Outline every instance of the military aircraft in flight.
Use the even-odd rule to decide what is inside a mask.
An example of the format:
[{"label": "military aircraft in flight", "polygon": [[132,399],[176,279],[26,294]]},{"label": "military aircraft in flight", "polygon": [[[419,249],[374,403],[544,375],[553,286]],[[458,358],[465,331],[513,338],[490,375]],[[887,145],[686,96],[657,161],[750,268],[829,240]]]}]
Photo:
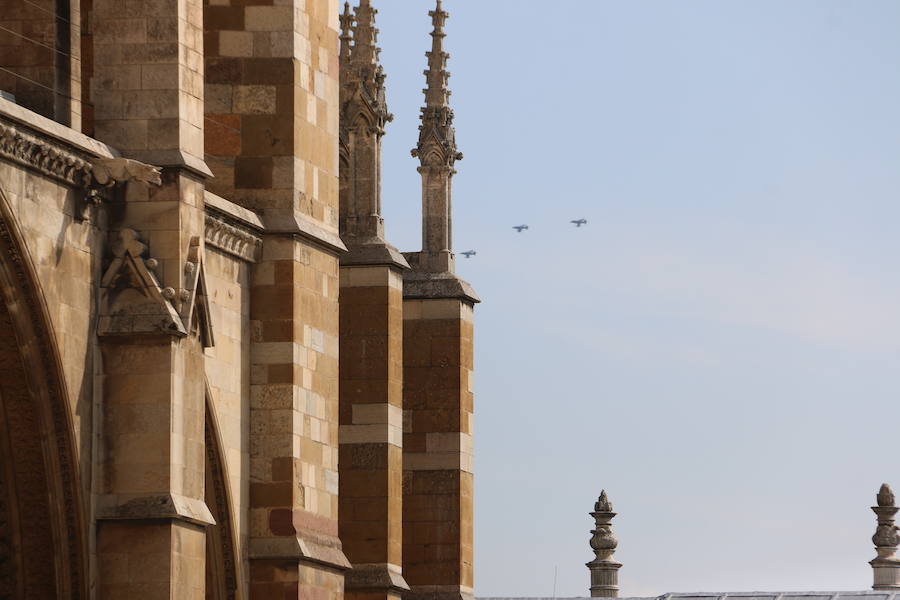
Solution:
[{"label": "military aircraft in flight", "polygon": [[517,230],[518,233],[522,233],[524,230],[528,230],[530,226],[526,225],[517,225],[519,226],[514,226],[513,229]]},{"label": "military aircraft in flight", "polygon": [[582,226],[587,224],[588,222],[587,220],[582,218],[583,219],[579,219],[570,221],[572,224],[576,225],[577,228],[580,228]]},{"label": "military aircraft in flight", "polygon": [[477,255],[477,252],[473,250],[468,250],[470,251],[461,252],[461,255],[468,259],[472,257]]}]

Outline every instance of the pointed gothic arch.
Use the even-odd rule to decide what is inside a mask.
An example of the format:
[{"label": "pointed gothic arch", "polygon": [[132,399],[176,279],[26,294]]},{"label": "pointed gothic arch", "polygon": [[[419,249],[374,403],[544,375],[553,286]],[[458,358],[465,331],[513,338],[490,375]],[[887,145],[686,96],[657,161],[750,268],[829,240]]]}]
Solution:
[{"label": "pointed gothic arch", "polygon": [[207,529],[206,542],[207,547],[206,576],[206,600],[241,600],[240,558],[237,553],[237,541],[228,475],[223,449],[223,445],[210,389],[207,384],[206,401],[205,437],[206,455],[206,503],[217,523]]},{"label": "pointed gothic arch", "polygon": [[0,597],[18,600],[82,599],[87,597],[86,559],[87,555],[83,508],[73,427],[61,364],[46,304],[30,257],[6,196],[0,189],[0,332],[0,419]]}]

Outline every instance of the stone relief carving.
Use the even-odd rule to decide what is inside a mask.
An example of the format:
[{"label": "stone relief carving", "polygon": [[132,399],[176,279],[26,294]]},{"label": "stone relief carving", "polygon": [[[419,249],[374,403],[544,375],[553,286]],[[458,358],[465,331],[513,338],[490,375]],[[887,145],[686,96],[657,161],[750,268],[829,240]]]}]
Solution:
[{"label": "stone relief carving", "polygon": [[39,137],[8,124],[0,123],[0,156],[22,165],[35,169],[44,174],[74,186],[85,187],[91,183],[92,165],[86,156],[70,150],[49,138]]},{"label": "stone relief carving", "polygon": [[163,333],[185,337],[188,332],[183,323],[181,316],[173,305],[176,295],[175,289],[162,287],[153,271],[159,264],[154,258],[145,257],[148,247],[141,242],[135,230],[123,229],[111,243],[113,258],[101,281],[101,314],[98,335],[125,335],[139,333]]},{"label": "stone relief carving", "polygon": [[160,168],[125,158],[100,158],[78,151],[51,137],[34,133],[13,123],[3,122],[0,126],[0,157],[34,170],[75,188],[78,194],[76,210],[78,217],[83,220],[87,218],[91,207],[98,205],[106,195],[105,189],[129,182],[138,182],[154,185],[161,185]]},{"label": "stone relief carving", "polygon": [[262,238],[248,228],[240,227],[229,222],[225,216],[208,210],[205,220],[205,239],[206,243],[225,252],[249,262],[258,262],[262,247]]},{"label": "stone relief carving", "polygon": [[188,258],[184,268],[185,286],[181,293],[182,307],[181,316],[187,330],[192,333],[199,333],[204,348],[215,346],[211,320],[211,313],[206,290],[205,270],[200,253],[201,245],[199,237],[194,237],[191,241]]},{"label": "stone relief carving", "polygon": [[159,265],[158,260],[147,256],[148,247],[140,240],[137,232],[131,229],[122,229],[110,244],[113,258],[101,281],[101,314],[98,335],[120,335],[160,333],[184,337],[191,333],[199,334],[204,347],[211,347],[214,343],[210,309],[206,292],[205,271],[201,255],[201,241],[199,237],[192,238],[184,271],[183,287],[177,291],[171,287],[162,287],[155,272]]}]

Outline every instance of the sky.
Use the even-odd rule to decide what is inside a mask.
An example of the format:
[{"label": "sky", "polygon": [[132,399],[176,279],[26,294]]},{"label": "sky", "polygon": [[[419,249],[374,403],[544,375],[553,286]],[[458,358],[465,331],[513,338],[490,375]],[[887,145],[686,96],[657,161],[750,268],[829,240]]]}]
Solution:
[{"label": "sky", "polygon": [[[615,506],[622,595],[655,595],[674,591],[859,590],[870,587],[874,497],[882,481],[900,486],[900,197],[900,2],[891,0],[445,0],[457,139],[465,158],[454,181],[454,249],[479,251],[470,261],[458,256],[458,273],[473,284],[483,300],[476,310],[476,595],[484,596],[586,596],[592,504],[604,488]],[[376,0],[392,122],[384,141],[383,203],[388,239],[403,250],[420,249],[420,180],[409,152],[416,140],[432,0]],[[590,221],[579,230],[568,223],[579,217]]]}]

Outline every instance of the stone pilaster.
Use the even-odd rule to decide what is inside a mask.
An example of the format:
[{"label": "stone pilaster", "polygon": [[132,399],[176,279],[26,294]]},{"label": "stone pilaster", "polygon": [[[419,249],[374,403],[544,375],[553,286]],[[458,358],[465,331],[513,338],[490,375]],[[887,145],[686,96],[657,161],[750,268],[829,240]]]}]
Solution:
[{"label": "stone pilaster", "polygon": [[617,598],[619,593],[618,580],[618,572],[622,564],[614,560],[613,556],[618,545],[618,541],[612,531],[611,521],[617,515],[603,490],[590,515],[595,519],[595,529],[591,531],[592,535],[590,542],[591,547],[595,554],[595,559],[585,565],[590,569],[591,584],[590,589],[591,597],[612,598]]},{"label": "stone pilaster", "polygon": [[101,316],[98,328],[101,339],[103,403],[102,487],[98,502],[97,547],[100,597],[205,598],[205,527],[213,522],[204,500],[204,440],[205,384],[202,346],[212,344],[212,334],[203,304],[204,179],[208,172],[202,159],[202,7],[199,0],[134,0],[124,12],[119,0],[96,0],[92,10],[96,62],[92,88],[96,103],[96,137],[120,149],[125,156],[163,167],[162,178],[153,183],[133,182],[114,194],[108,206],[111,244],[101,286]]},{"label": "stone pilaster", "polygon": [[872,540],[876,547],[877,557],[869,562],[873,569],[874,579],[873,590],[900,590],[900,561],[896,554],[900,540],[895,523],[895,516],[898,511],[894,494],[888,484],[882,484],[877,497],[877,506],[871,508],[878,518],[878,527]]}]

